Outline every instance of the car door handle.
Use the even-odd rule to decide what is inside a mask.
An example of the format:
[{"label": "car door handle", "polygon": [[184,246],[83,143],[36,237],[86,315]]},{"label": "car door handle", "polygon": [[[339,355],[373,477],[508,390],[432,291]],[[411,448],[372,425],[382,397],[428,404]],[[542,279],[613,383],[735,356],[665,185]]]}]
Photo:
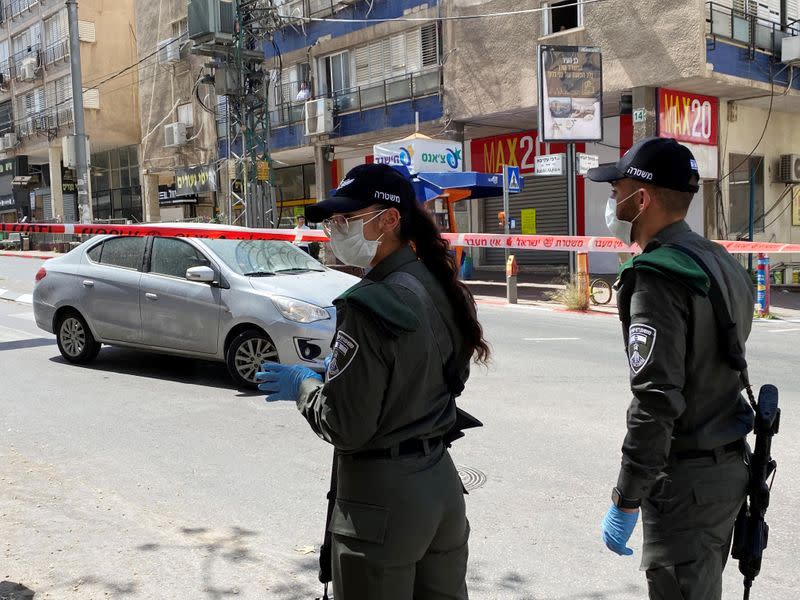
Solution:
[{"label": "car door handle", "polygon": [[146,293],[145,295],[147,299],[153,300],[157,300],[158,298],[157,294],[153,293]]},{"label": "car door handle", "polygon": [[94,281],[90,280],[84,280],[82,283],[84,287],[85,287],[89,288],[94,287]]}]

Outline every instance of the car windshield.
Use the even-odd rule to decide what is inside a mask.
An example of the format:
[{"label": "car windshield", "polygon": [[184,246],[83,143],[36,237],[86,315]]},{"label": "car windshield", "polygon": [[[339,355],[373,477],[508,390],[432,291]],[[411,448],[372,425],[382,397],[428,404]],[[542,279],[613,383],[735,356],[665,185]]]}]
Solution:
[{"label": "car windshield", "polygon": [[288,242],[271,240],[239,240],[217,239],[202,239],[202,243],[208,246],[227,266],[238,274],[256,277],[261,277],[279,274],[299,274],[314,271],[325,271],[324,267],[318,262],[301,249]]}]

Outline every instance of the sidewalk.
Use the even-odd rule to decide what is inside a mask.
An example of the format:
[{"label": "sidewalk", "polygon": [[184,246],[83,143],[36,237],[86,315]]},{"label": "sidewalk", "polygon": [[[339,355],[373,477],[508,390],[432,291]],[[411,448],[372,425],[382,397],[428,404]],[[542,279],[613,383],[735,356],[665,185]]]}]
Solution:
[{"label": "sidewalk", "polygon": [[0,256],[5,257],[26,258],[31,259],[46,260],[51,258],[55,258],[62,255],[57,253],[37,251],[4,251],[0,251]]}]

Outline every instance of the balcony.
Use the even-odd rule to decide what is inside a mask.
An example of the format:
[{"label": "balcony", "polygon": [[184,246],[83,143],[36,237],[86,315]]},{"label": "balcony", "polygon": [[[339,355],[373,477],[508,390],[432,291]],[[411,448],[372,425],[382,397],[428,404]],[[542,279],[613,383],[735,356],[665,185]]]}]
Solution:
[{"label": "balcony", "polygon": [[46,47],[43,53],[45,68],[59,61],[67,59],[70,53],[69,39],[65,37]]},{"label": "balcony", "polygon": [[[337,113],[360,112],[371,108],[382,107],[388,108],[391,104],[438,94],[441,89],[441,67],[437,66],[419,72],[384,80],[378,83],[355,87],[333,93],[334,109]],[[280,127],[302,122],[304,117],[304,100],[282,102],[270,112],[270,122],[273,127]],[[297,92],[292,88],[297,84],[289,84],[288,94],[284,88],[284,97],[294,98]]]},{"label": "balcony", "polygon": [[37,71],[41,65],[41,57],[40,52],[41,48],[40,44],[34,44],[24,50],[17,52],[9,59],[10,65],[10,76],[14,78],[18,81],[26,81],[24,71],[22,66],[26,59],[35,58]]},{"label": "balcony", "polygon": [[17,122],[17,133],[20,138],[31,137],[38,134],[49,134],[58,131],[60,128],[72,125],[73,121],[73,111],[71,105],[63,105],[56,108],[52,108],[24,117]]},{"label": "balcony", "polygon": [[40,0],[3,0],[2,4],[0,4],[0,21],[6,22],[19,17],[31,9],[40,4]]},{"label": "balcony", "polygon": [[778,23],[760,18],[755,15],[742,12],[714,2],[706,2],[706,34],[715,41],[719,38],[732,41],[745,46],[748,50],[750,59],[754,59],[757,51],[766,53],[780,59],[782,38],[800,35],[800,25],[796,20],[784,26]]}]

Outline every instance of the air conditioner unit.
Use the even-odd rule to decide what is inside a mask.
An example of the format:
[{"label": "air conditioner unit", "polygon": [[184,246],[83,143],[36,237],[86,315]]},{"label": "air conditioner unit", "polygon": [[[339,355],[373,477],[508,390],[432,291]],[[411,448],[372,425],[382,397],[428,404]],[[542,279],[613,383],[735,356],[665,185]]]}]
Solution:
[{"label": "air conditioner unit", "polygon": [[181,58],[180,49],[182,44],[178,41],[171,38],[160,42],[159,43],[159,63],[166,64],[180,62]]},{"label": "air conditioner unit", "polygon": [[37,60],[35,57],[29,57],[22,60],[20,66],[19,78],[23,81],[32,81],[36,78]]},{"label": "air conditioner unit", "polygon": [[186,124],[180,122],[176,122],[165,125],[165,140],[164,147],[175,147],[185,145],[187,142]]},{"label": "air conditioner unit", "polygon": [[15,147],[17,145],[18,141],[16,133],[11,132],[4,134],[3,138],[3,143],[6,149],[10,149]]},{"label": "air conditioner unit", "polygon": [[800,183],[800,155],[794,154],[787,154],[780,157],[779,176],[779,181],[783,183]]},{"label": "air conditioner unit", "polygon": [[305,102],[305,135],[308,136],[322,135],[333,131],[333,103],[331,99],[325,98],[321,98]]},{"label": "air conditioner unit", "polygon": [[188,28],[189,38],[198,43],[232,44],[234,39],[234,29],[236,21],[236,8],[233,0],[188,0]]},{"label": "air conditioner unit", "polygon": [[790,37],[783,37],[781,44],[781,62],[787,65],[791,65],[795,66],[800,65],[800,36],[792,36]]}]

